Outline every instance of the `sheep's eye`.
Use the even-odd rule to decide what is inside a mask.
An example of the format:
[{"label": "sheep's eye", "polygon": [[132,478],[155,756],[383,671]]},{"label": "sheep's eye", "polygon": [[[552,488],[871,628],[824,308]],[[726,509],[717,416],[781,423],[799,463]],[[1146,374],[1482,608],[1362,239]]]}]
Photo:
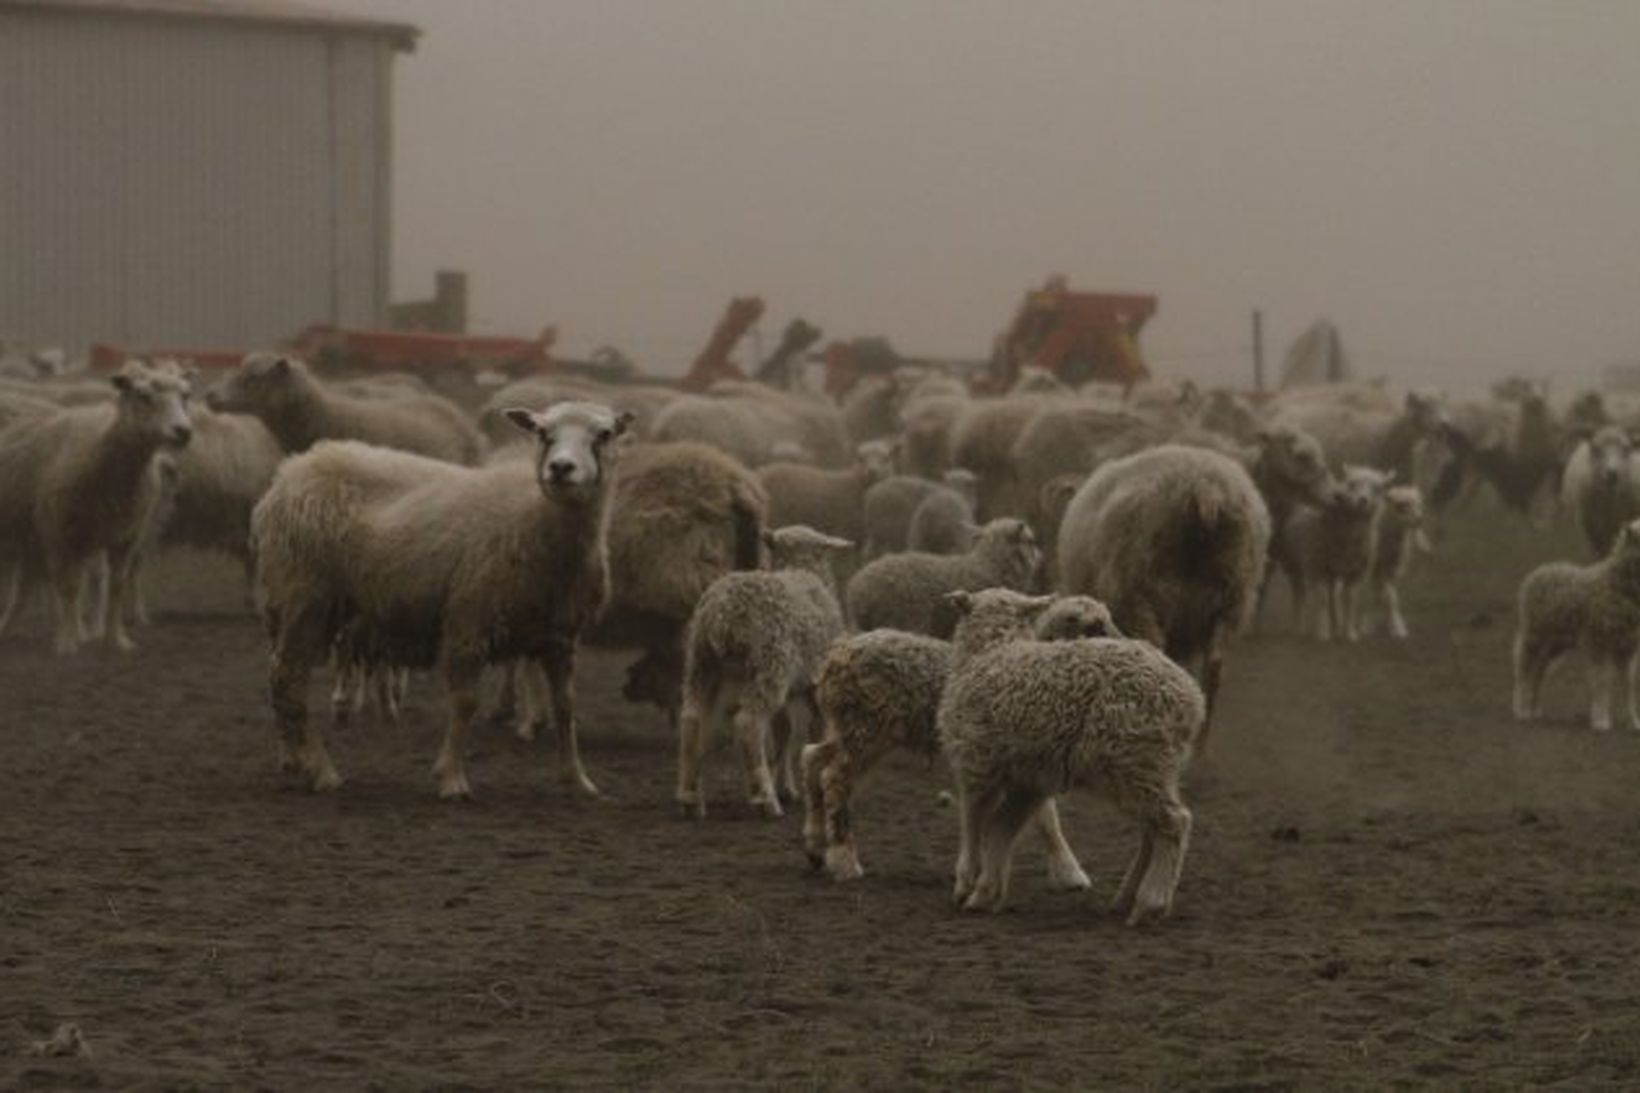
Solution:
[{"label": "sheep's eye", "polygon": [[610,441],[613,437],[613,431],[606,428],[598,430],[595,439],[598,444],[604,444]]}]

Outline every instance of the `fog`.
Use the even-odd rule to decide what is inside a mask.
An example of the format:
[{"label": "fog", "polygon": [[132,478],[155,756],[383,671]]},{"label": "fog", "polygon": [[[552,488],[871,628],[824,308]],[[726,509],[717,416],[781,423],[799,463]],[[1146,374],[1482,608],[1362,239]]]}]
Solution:
[{"label": "fog", "polygon": [[839,337],[885,333],[907,354],[982,357],[1026,288],[1062,271],[1076,288],[1155,292],[1161,305],[1142,342],[1155,371],[1245,383],[1250,308],[1263,307],[1273,359],[1316,316],[1335,319],[1360,372],[1467,387],[1507,371],[1589,378],[1604,364],[1640,357],[1640,5],[1631,0],[1185,3],[962,3],[945,0],[609,2],[333,0],[332,7],[419,24],[425,36],[397,73],[395,296],[425,296],[439,267],[470,271],[475,330],[526,332],[555,321],[567,353],[613,342],[658,373],[682,369],[732,293],[764,295],[766,342],[796,313]]}]

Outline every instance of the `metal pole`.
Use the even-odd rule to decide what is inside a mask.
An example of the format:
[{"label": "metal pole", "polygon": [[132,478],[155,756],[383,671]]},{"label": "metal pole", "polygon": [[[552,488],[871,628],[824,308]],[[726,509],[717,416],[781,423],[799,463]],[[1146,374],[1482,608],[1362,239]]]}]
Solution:
[{"label": "metal pole", "polygon": [[1265,389],[1264,354],[1262,312],[1256,308],[1252,312],[1253,364],[1255,390],[1262,393]]}]

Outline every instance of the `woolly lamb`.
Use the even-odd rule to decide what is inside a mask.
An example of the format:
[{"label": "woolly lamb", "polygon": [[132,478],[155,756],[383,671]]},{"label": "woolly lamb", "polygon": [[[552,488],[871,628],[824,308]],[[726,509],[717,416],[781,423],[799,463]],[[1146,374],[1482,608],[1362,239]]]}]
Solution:
[{"label": "woolly lamb", "polygon": [[855,543],[864,538],[864,493],[882,477],[879,468],[863,464],[840,470],[832,470],[796,463],[779,462],[767,464],[758,470],[757,476],[768,497],[768,518],[771,526],[780,527],[802,525]]},{"label": "woolly lamb", "polygon": [[1192,677],[1148,642],[1105,638],[1052,642],[1030,641],[1028,599],[999,589],[952,598],[964,617],[956,633],[954,667],[937,715],[940,738],[956,780],[961,838],[953,896],[965,910],[1000,909],[1007,899],[1013,848],[1022,826],[1054,797],[1078,786],[1100,790],[1141,827],[1140,845],[1114,902],[1130,926],[1171,909],[1193,821],[1179,795],[1179,782],[1206,721],[1206,700]]},{"label": "woolly lamb", "polygon": [[206,401],[213,410],[249,414],[260,419],[288,453],[302,453],[322,439],[351,439],[465,465],[477,463],[483,451],[483,442],[476,428],[453,402],[436,395],[408,391],[390,396],[349,394],[322,383],[300,359],[271,353],[251,353]]},{"label": "woolly lamb", "polygon": [[441,667],[447,685],[452,716],[435,770],[442,798],[466,797],[465,738],[478,707],[478,683],[484,666],[527,658],[538,659],[550,683],[564,776],[589,795],[597,792],[579,757],[572,685],[577,639],[602,609],[609,596],[605,533],[620,436],[631,420],[599,404],[569,402],[538,413],[519,409],[511,420],[538,440],[536,461],[471,468],[355,442],[324,442],[284,463],[253,516],[258,588],[272,647],[270,688],[284,767],[305,773],[316,790],[334,789],[341,782],[307,709],[306,680],[344,634],[383,667]]},{"label": "woolly lamb", "polygon": [[109,569],[102,632],[121,652],[134,649],[122,614],[137,552],[156,504],[153,494],[160,482],[150,471],[150,462],[160,450],[185,448],[192,436],[186,385],[177,377],[131,362],[112,377],[115,403],[71,408],[15,425],[0,435],[0,573],[9,574],[8,602],[0,626],[9,620],[19,590],[44,577],[49,583],[55,612],[54,648],[60,653],[73,652],[84,638],[78,603],[90,568],[105,561]]},{"label": "woolly lamb", "polygon": [[1548,563],[1533,570],[1523,581],[1518,594],[1518,625],[1514,643],[1514,712],[1517,719],[1528,720],[1541,717],[1541,689],[1548,670],[1567,653],[1579,647],[1588,659],[1591,728],[1603,731],[1612,728],[1611,695],[1621,666],[1628,665],[1628,701],[1630,726],[1640,731],[1640,709],[1636,699],[1637,651],[1640,647],[1640,519],[1624,526],[1606,559],[1583,567],[1567,562]]},{"label": "woolly lamb", "polygon": [[904,552],[911,519],[918,505],[939,487],[939,483],[926,478],[908,474],[896,474],[875,483],[866,490],[862,502],[864,533],[861,556],[868,561],[884,554]]},{"label": "woolly lamb", "polygon": [[[819,673],[815,697],[823,725],[823,740],[803,748],[801,759],[805,797],[805,845],[812,865],[824,864],[833,878],[842,882],[862,876],[849,806],[857,782],[889,751],[903,747],[932,758],[939,748],[936,717],[952,661],[952,646],[947,641],[890,630],[876,630],[834,642]],[[1060,597],[1042,601],[1046,608],[1034,619],[1034,634],[1042,640],[1119,636],[1104,606],[1088,597]],[[1050,852],[1050,878],[1057,888],[1086,888],[1089,884],[1060,832],[1052,801],[1037,817]]]},{"label": "woolly lamb", "polygon": [[1103,465],[1089,477],[1069,503],[1060,529],[1058,555],[1062,591],[1093,596],[1107,603],[1123,632],[1150,642],[1179,662],[1199,656],[1210,717],[1214,707],[1229,639],[1251,618],[1265,565],[1271,533],[1268,511],[1251,478],[1238,462],[1214,451],[1166,445]]},{"label": "woolly lamb", "polygon": [[1421,493],[1417,487],[1404,485],[1387,488],[1374,528],[1372,560],[1367,579],[1370,586],[1375,589],[1386,614],[1388,631],[1395,639],[1405,639],[1410,635],[1399,601],[1399,582],[1404,577],[1414,550],[1429,553],[1430,545],[1424,530],[1424,510]]},{"label": "woolly lamb", "polygon": [[1018,519],[996,519],[984,527],[967,553],[954,556],[908,553],[880,557],[861,568],[847,584],[847,604],[850,618],[859,629],[891,628],[938,637],[949,637],[955,621],[948,613],[945,597],[950,592],[1000,586],[1020,590],[1030,589],[1038,577],[1043,555],[1028,524]]},{"label": "woolly lamb", "polygon": [[1353,642],[1359,639],[1358,589],[1371,570],[1380,502],[1390,479],[1382,472],[1370,468],[1348,467],[1320,506],[1300,506],[1279,531],[1281,564],[1292,587],[1294,612],[1301,625],[1305,622],[1308,590],[1317,583],[1324,590],[1326,609],[1317,633],[1324,640],[1342,638]]},{"label": "woolly lamb", "polygon": [[790,716],[797,699],[812,705],[815,675],[828,646],[844,629],[830,568],[836,553],[853,548],[853,544],[798,525],[764,533],[773,569],[769,571],[731,573],[717,580],[702,597],[687,631],[683,710],[680,717],[677,801],[684,811],[704,818],[706,806],[701,767],[708,731],[728,715],[743,759],[750,803],[772,818],[783,814],[765,751],[773,722],[785,730],[787,782],[792,783],[790,760],[795,753]]},{"label": "woolly lamb", "polygon": [[921,501],[912,515],[906,538],[907,549],[913,552],[950,555],[965,553],[971,545],[978,530],[975,520],[976,483],[972,472],[953,468],[944,475],[944,482]]},{"label": "woolly lamb", "polygon": [[1605,557],[1623,526],[1640,515],[1640,469],[1637,465],[1634,436],[1617,426],[1606,426],[1599,429],[1578,445],[1567,461],[1562,478],[1562,499],[1596,557]]}]

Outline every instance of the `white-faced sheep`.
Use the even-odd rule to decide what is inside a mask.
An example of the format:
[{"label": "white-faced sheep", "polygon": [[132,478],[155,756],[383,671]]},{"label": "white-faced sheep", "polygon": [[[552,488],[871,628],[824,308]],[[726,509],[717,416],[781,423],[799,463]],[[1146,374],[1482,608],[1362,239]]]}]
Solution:
[{"label": "white-faced sheep", "polygon": [[[833,878],[843,882],[863,875],[856,847],[850,805],[857,782],[890,750],[907,749],[933,758],[939,747],[936,717],[953,658],[950,642],[893,630],[874,630],[834,642],[817,677],[816,700],[823,726],[823,739],[802,749],[801,762],[805,792],[805,846],[812,865],[824,864]],[[1088,597],[1057,597],[1035,619],[1034,632],[1042,640],[1119,636],[1104,606]],[[1064,841],[1051,803],[1038,816],[1050,852],[1050,881],[1059,888],[1086,888],[1089,882]]]},{"label": "white-faced sheep", "polygon": [[1262,580],[1272,531],[1267,508],[1245,468],[1225,455],[1201,449],[1166,445],[1103,465],[1088,478],[1070,502],[1060,528],[1058,556],[1061,589],[1069,593],[1091,595],[1108,604],[1122,632],[1151,642],[1178,662],[1200,656],[1202,684],[1210,714],[1214,708],[1229,639],[1249,621]]},{"label": "white-faced sheep", "polygon": [[1580,443],[1568,459],[1562,477],[1562,501],[1596,557],[1605,557],[1620,530],[1640,513],[1640,462],[1637,457],[1633,435],[1621,428],[1605,425]]},{"label": "white-faced sheep", "polygon": [[1580,648],[1588,660],[1591,728],[1603,731],[1612,728],[1611,694],[1622,666],[1628,665],[1628,706],[1631,727],[1640,731],[1640,710],[1636,697],[1637,652],[1640,648],[1640,519],[1626,524],[1605,559],[1585,566],[1560,561],[1539,566],[1525,577],[1518,592],[1518,620],[1513,649],[1515,717],[1525,720],[1541,717],[1541,690],[1548,670],[1567,653]]},{"label": "white-faced sheep", "polygon": [[1429,553],[1430,547],[1424,528],[1424,509],[1421,492],[1416,486],[1403,485],[1388,487],[1375,525],[1372,559],[1367,582],[1375,590],[1386,617],[1389,635],[1397,639],[1406,639],[1409,632],[1400,604],[1399,585],[1407,570],[1414,551]]},{"label": "white-faced sheep", "polygon": [[701,765],[709,731],[728,715],[744,765],[750,803],[772,818],[783,814],[767,757],[767,745],[773,725],[785,728],[787,759],[782,765],[789,785],[792,780],[791,762],[796,750],[791,720],[794,704],[801,700],[812,707],[815,676],[829,644],[844,631],[831,571],[834,555],[854,545],[799,525],[765,533],[772,569],[765,571],[731,573],[717,580],[702,596],[687,631],[683,706],[679,721],[678,806],[700,818],[707,808]]},{"label": "white-faced sheep", "polygon": [[[78,607],[82,589],[92,568],[106,561],[109,573],[103,633],[122,652],[134,648],[121,610],[137,553],[156,506],[153,492],[161,483],[150,471],[151,460],[162,450],[186,447],[192,435],[187,388],[179,377],[130,362],[112,377],[115,403],[71,408],[15,425],[0,435],[0,573],[10,573],[13,590],[43,579],[49,583],[55,612],[54,648],[71,653],[85,637]],[[6,597],[14,605],[15,590]]]},{"label": "white-faced sheep", "polygon": [[1317,634],[1324,640],[1339,638],[1354,642],[1359,639],[1358,591],[1371,570],[1378,513],[1390,477],[1374,468],[1348,466],[1320,505],[1298,507],[1277,533],[1282,543],[1277,555],[1291,585],[1295,615],[1304,626],[1309,588],[1319,585],[1326,599]]},{"label": "white-faced sheep", "polygon": [[304,362],[292,357],[271,353],[253,353],[206,399],[212,410],[253,415],[262,421],[287,453],[302,453],[322,439],[350,439],[466,465],[477,463],[483,451],[483,442],[476,428],[458,406],[441,396],[409,392],[387,397],[362,396],[335,389],[316,378]]},{"label": "white-faced sheep", "polygon": [[312,668],[326,659],[344,631],[363,644],[381,666],[441,668],[448,690],[452,715],[435,771],[443,798],[468,796],[464,740],[478,707],[478,684],[483,667],[527,658],[539,661],[550,684],[564,776],[589,795],[597,792],[581,764],[574,715],[573,674],[577,641],[610,597],[605,538],[618,446],[630,420],[602,405],[570,402],[537,413],[520,409],[511,420],[537,439],[537,459],[473,468],[354,442],[324,442],[285,462],[252,517],[259,596],[272,645],[270,689],[284,767],[305,773],[316,790],[333,789],[341,782],[315,725],[307,716],[306,684]]},{"label": "white-faced sheep", "polygon": [[948,593],[1002,586],[1022,591],[1031,588],[1038,578],[1043,555],[1028,524],[1018,519],[997,519],[984,526],[967,553],[955,556],[912,553],[883,556],[862,567],[848,583],[846,600],[850,619],[861,630],[889,628],[939,637],[948,637],[956,621],[949,614],[945,598]]},{"label": "white-faced sheep", "polygon": [[1171,910],[1192,826],[1192,815],[1179,796],[1179,782],[1205,724],[1206,701],[1191,676],[1147,641],[1105,638],[1050,642],[1032,640],[1029,599],[1000,589],[953,597],[964,616],[955,635],[955,663],[937,715],[940,738],[956,779],[961,845],[955,869],[954,897],[965,910],[1000,909],[1006,902],[1014,843],[1024,824],[1054,797],[1076,787],[1102,792],[1141,827],[1140,845],[1114,903],[1130,925]]},{"label": "white-faced sheep", "polygon": [[947,555],[965,553],[972,544],[978,531],[975,521],[976,481],[972,472],[955,467],[945,473],[943,484],[924,497],[912,514],[906,537],[906,549],[913,552]]}]

